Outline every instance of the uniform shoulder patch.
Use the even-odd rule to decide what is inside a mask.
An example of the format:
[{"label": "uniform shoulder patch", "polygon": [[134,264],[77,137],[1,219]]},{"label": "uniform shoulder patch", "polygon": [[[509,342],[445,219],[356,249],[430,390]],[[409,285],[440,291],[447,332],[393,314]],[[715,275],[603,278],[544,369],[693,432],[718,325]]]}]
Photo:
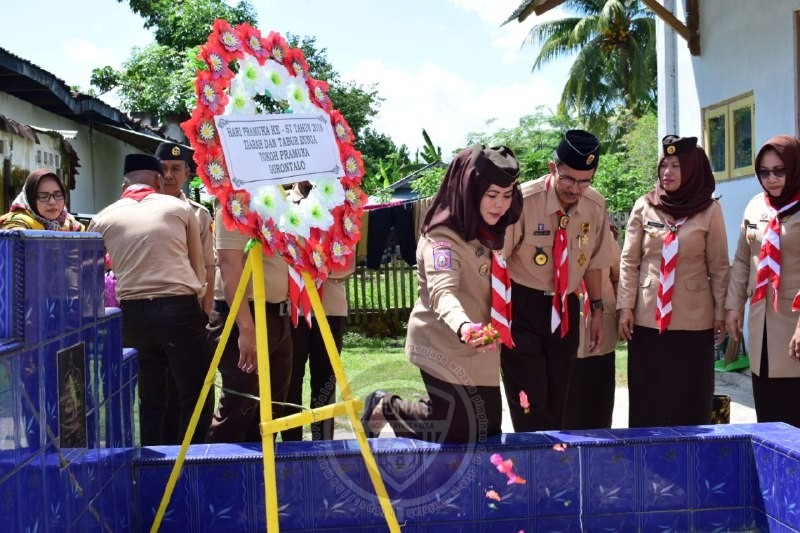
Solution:
[{"label": "uniform shoulder patch", "polygon": [[452,266],[452,253],[448,242],[448,246],[437,247],[433,249],[433,264],[434,270],[440,271],[445,270],[450,270]]},{"label": "uniform shoulder patch", "polygon": [[448,248],[452,247],[452,243],[445,241],[436,241],[432,243],[432,247],[435,248],[439,248],[443,247]]}]

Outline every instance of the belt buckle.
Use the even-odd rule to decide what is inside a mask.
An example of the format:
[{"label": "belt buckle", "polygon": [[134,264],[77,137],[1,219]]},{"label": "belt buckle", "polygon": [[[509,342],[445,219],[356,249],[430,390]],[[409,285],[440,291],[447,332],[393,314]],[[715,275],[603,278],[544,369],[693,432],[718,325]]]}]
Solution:
[{"label": "belt buckle", "polygon": [[288,300],[285,300],[279,303],[279,316],[287,316],[289,313],[289,304]]},{"label": "belt buckle", "polygon": [[543,295],[546,296],[553,296],[555,295],[555,291],[542,291]]}]

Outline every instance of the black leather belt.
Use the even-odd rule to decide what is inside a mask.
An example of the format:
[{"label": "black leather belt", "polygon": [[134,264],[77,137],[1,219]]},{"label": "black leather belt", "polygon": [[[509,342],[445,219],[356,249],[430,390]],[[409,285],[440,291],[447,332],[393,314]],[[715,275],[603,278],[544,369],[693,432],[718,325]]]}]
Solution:
[{"label": "black leather belt", "polygon": [[167,296],[142,299],[125,299],[120,302],[121,307],[142,306],[159,306],[173,304],[183,304],[193,302],[191,301],[197,302],[197,296],[191,295],[178,295],[176,296]]},{"label": "black leather belt", "polygon": [[[289,313],[289,301],[287,300],[277,303],[266,302],[266,310],[267,314],[282,316],[287,316]],[[226,301],[220,300],[214,300],[213,305],[213,310],[222,315],[226,315],[229,313],[230,309]],[[253,301],[250,301],[251,310],[253,306]]]}]

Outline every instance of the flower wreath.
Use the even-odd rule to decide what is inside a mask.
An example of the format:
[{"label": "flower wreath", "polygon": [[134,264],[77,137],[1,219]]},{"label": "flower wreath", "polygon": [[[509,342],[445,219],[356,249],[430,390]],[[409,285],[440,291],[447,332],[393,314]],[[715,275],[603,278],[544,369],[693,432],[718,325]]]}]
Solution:
[{"label": "flower wreath", "polygon": [[[354,136],[344,117],[332,107],[326,82],[309,77],[307,63],[301,50],[290,47],[280,34],[271,31],[265,39],[258,29],[246,23],[233,27],[226,20],[216,20],[207,42],[200,49],[198,59],[202,65],[198,70],[195,83],[197,102],[190,119],[181,124],[193,148],[198,173],[210,193],[216,196],[221,203],[224,225],[231,230],[237,230],[261,242],[266,254],[280,253],[290,266],[290,280],[303,282],[299,273],[306,272],[320,285],[332,271],[342,270],[348,265],[360,235],[361,220],[366,196],[359,187],[364,170],[361,155],[353,146]],[[241,113],[283,113],[317,113],[328,116],[332,125],[345,175],[340,179],[311,180],[313,188],[307,197],[296,203],[288,201],[282,185],[264,185],[253,193],[235,187],[230,178],[213,116]],[[310,317],[310,308],[306,307],[306,317]]]}]

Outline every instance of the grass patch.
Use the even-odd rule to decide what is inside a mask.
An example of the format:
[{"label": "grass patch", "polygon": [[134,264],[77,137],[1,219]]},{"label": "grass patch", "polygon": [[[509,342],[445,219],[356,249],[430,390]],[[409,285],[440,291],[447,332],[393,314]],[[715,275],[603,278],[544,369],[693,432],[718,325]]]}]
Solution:
[{"label": "grass patch", "polygon": [[627,387],[627,366],[628,354],[627,343],[623,341],[620,341],[617,346],[615,351],[616,355],[615,364],[615,379],[617,387]]}]

